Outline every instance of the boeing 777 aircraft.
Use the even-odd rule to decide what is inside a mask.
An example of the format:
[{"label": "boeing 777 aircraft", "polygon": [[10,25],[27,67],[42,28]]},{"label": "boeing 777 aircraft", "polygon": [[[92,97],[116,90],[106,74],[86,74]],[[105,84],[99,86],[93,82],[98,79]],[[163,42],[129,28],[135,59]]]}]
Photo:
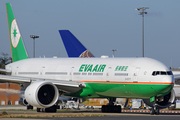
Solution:
[{"label": "boeing 777 aircraft", "polygon": [[[90,51],[86,49],[84,45],[68,30],[59,30],[59,32],[65,47],[68,55],[70,57],[94,57]],[[178,99],[180,98],[180,71],[172,71],[175,79],[175,85],[173,89],[174,89],[175,93],[175,98]],[[130,99],[127,99],[126,103],[128,103],[128,100]],[[126,107],[127,104],[123,105]],[[86,54],[84,56],[84,53],[88,53]]]},{"label": "boeing 777 aircraft", "polygon": [[37,107],[37,111],[39,112],[41,108],[45,108],[45,111],[56,111],[57,104],[59,96],[63,96],[95,98],[108,98],[110,104],[102,107],[102,112],[121,112],[121,106],[114,105],[114,101],[118,98],[139,98],[143,99],[146,104],[152,107],[150,111],[151,114],[159,114],[159,109],[169,107],[173,102],[175,97],[174,92],[172,89],[174,85],[174,78],[170,69],[160,62],[156,60],[149,58],[29,58],[26,51],[15,17],[14,17],[10,3],[6,3],[7,14],[9,30],[12,58],[13,62],[7,65],[5,69],[0,71],[8,74],[6,75],[0,75],[0,81],[19,83],[24,89],[24,96],[27,102],[31,105]]}]

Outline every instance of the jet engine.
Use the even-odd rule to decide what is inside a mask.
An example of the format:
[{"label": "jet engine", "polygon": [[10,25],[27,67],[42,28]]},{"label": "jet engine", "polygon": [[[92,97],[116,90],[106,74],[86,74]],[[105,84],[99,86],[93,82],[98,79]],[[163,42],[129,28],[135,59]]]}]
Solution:
[{"label": "jet engine", "polygon": [[20,98],[19,101],[18,101],[20,105],[27,106],[28,104],[25,98]]},{"label": "jet engine", "polygon": [[52,106],[56,104],[55,103],[58,101],[59,93],[59,92],[56,86],[50,82],[40,81],[39,82],[35,82],[31,84],[26,88],[25,93],[25,98],[28,103],[33,106],[40,108],[47,108]]},{"label": "jet engine", "polygon": [[154,107],[156,105],[161,109],[168,107],[174,102],[175,98],[175,93],[173,89],[172,88],[171,92],[170,92],[166,95],[161,97],[157,97],[155,101],[154,102],[150,102],[150,99],[143,99],[144,103],[149,106],[152,107]]}]

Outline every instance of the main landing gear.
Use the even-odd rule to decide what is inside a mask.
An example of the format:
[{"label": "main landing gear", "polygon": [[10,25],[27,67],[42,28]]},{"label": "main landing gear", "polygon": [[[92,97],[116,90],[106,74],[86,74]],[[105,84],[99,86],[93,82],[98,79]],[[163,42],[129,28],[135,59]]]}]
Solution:
[{"label": "main landing gear", "polygon": [[102,112],[115,113],[121,113],[121,106],[119,105],[120,106],[114,105],[114,103],[116,100],[116,98],[108,98],[109,102],[109,104],[107,105],[103,105],[101,109]]},{"label": "main landing gear", "polygon": [[53,113],[57,112],[58,106],[56,105],[51,106],[53,107],[45,108],[37,108],[37,112],[53,112]]},{"label": "main landing gear", "polygon": [[57,112],[57,109],[60,109],[60,106],[58,105],[59,101],[56,101],[58,102],[54,105],[48,108],[37,108],[37,112],[52,112],[53,113]]},{"label": "main landing gear", "polygon": [[33,106],[32,106],[28,104],[27,106],[27,110],[32,109],[33,111]]},{"label": "main landing gear", "polygon": [[150,111],[151,116],[152,115],[157,114],[155,115],[159,115],[160,112],[158,111],[160,111],[158,106],[155,106],[151,108]]}]

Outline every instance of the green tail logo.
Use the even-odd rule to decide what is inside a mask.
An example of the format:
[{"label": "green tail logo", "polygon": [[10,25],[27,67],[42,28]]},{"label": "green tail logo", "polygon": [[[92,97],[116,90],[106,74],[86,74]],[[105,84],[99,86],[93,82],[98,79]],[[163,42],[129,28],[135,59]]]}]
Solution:
[{"label": "green tail logo", "polygon": [[18,26],[12,10],[11,4],[10,3],[6,3],[7,18],[8,22],[9,35],[10,41],[11,52],[12,60],[13,62],[25,59],[29,58],[28,57],[25,47],[23,43],[23,42]]}]

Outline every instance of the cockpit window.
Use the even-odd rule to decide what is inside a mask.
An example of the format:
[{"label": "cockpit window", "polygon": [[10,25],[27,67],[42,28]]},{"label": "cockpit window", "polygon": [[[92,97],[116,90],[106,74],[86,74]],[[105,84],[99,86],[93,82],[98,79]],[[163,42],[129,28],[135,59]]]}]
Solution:
[{"label": "cockpit window", "polygon": [[163,71],[161,71],[161,75],[167,75],[167,73]]},{"label": "cockpit window", "polygon": [[161,73],[158,71],[157,70],[156,75],[159,75]]},{"label": "cockpit window", "polygon": [[172,75],[172,71],[167,71],[168,76],[169,75]]},{"label": "cockpit window", "polygon": [[154,76],[159,75],[172,75],[172,72],[170,71],[153,71],[152,75]]}]

